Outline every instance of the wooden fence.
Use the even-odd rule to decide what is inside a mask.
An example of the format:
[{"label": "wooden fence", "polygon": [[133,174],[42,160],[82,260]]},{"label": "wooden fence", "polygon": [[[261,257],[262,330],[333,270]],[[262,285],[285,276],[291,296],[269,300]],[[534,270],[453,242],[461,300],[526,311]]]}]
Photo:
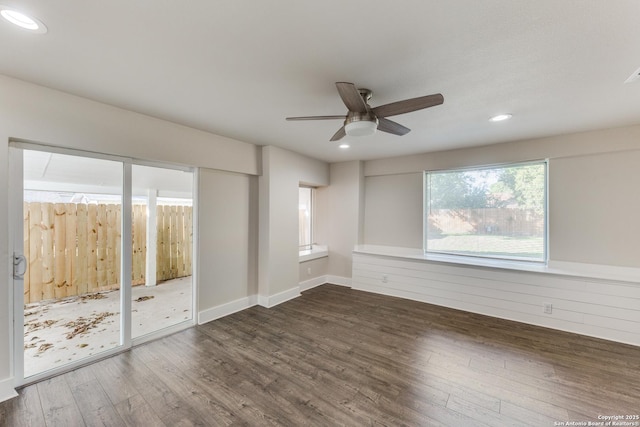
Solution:
[{"label": "wooden fence", "polygon": [[476,209],[434,209],[430,211],[428,224],[430,233],[437,234],[503,234],[515,236],[541,236],[544,232],[544,214],[533,209],[499,208],[478,208]]},{"label": "wooden fence", "polygon": [[[121,254],[121,206],[114,204],[43,203],[33,202],[24,204],[24,250],[27,261],[27,270],[24,276],[24,302],[28,303],[120,288]],[[159,281],[192,275],[192,206],[157,206],[157,238],[156,277]],[[132,285],[145,284],[146,254],[146,235],[147,205],[134,205],[132,211]]]}]

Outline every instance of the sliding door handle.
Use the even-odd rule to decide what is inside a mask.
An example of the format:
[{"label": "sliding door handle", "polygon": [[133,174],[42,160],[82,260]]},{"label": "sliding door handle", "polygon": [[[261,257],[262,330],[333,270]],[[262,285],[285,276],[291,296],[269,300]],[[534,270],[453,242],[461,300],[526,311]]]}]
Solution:
[{"label": "sliding door handle", "polygon": [[13,278],[15,279],[22,280],[27,269],[27,262],[26,258],[22,255],[18,255],[14,254],[13,257]]}]

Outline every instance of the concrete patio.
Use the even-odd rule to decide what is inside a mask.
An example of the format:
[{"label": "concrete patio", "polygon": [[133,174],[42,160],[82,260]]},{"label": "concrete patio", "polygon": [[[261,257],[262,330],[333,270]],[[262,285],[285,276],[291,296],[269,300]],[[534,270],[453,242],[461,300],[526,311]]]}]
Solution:
[{"label": "concrete patio", "polygon": [[[47,301],[25,305],[25,349],[24,353],[25,365],[25,378],[113,348],[119,344],[120,330],[120,292],[116,290],[89,294],[67,298],[57,301]],[[137,286],[132,288],[132,337],[135,338],[179,323],[192,318],[192,293],[191,276],[164,282],[154,287]]]}]

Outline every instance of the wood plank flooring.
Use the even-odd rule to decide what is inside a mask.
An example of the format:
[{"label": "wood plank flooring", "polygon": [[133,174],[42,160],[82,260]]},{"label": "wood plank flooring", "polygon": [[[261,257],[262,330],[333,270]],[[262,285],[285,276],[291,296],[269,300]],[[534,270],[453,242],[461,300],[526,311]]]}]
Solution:
[{"label": "wood plank flooring", "polygon": [[510,425],[554,426],[560,423],[598,421],[599,416],[640,414],[640,348],[414,302],[326,285],[305,292],[302,296],[271,309],[257,307],[142,345],[122,354],[19,390],[20,397],[0,404],[0,426],[70,426],[309,425],[505,426]]}]

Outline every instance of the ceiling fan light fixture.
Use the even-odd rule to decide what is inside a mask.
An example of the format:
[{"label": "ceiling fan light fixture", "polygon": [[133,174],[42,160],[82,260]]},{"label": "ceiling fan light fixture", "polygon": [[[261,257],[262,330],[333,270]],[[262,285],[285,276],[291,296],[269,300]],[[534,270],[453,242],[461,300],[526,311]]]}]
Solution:
[{"label": "ceiling fan light fixture", "polygon": [[378,125],[377,121],[361,120],[357,121],[353,121],[345,125],[345,131],[347,135],[352,136],[367,136],[375,134]]},{"label": "ceiling fan light fixture", "polygon": [[350,148],[350,145],[346,143],[343,143],[339,145],[339,148],[342,149],[346,149]]}]

